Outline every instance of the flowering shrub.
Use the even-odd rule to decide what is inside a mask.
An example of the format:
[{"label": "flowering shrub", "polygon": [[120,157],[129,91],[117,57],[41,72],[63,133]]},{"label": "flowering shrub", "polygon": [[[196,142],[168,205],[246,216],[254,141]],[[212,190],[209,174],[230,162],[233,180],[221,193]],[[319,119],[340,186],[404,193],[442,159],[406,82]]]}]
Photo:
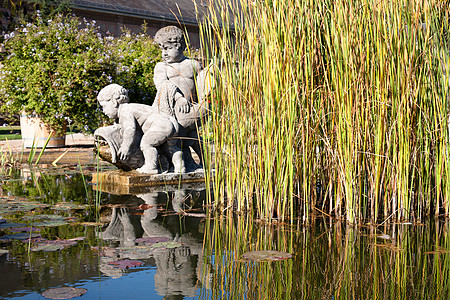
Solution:
[{"label": "flowering shrub", "polygon": [[103,116],[97,106],[96,95],[98,91],[112,80],[112,71],[111,58],[104,50],[104,43],[94,24],[85,22],[81,25],[77,18],[58,16],[52,20],[45,22],[38,16],[34,23],[24,24],[14,32],[5,36],[4,44],[9,54],[1,63],[0,72],[0,96],[3,101],[1,109],[14,114],[23,112],[33,115],[39,115],[46,123],[57,127],[65,122],[72,124],[85,131],[89,131],[97,127],[100,120]]},{"label": "flowering shrub", "polygon": [[[107,37],[107,48],[112,57],[114,57],[113,61],[115,68],[114,82],[128,89],[131,102],[138,102],[148,104],[152,103],[156,95],[156,88],[153,82],[153,73],[155,65],[160,59],[161,52],[159,48],[147,34],[133,34],[126,31],[118,38]],[[145,26],[142,31],[145,32]]]},{"label": "flowering shrub", "polygon": [[125,33],[119,38],[101,36],[94,22],[80,22],[77,18],[69,16],[58,16],[46,22],[38,15],[35,22],[21,25],[15,32],[5,36],[4,46],[9,54],[0,64],[0,91],[1,111],[16,115],[23,111],[30,115],[38,115],[47,123],[56,127],[67,121],[70,125],[74,125],[85,132],[89,132],[96,128],[105,117],[97,105],[96,96],[103,87],[110,83],[117,83],[128,89],[131,101],[151,104],[156,94],[156,90],[153,83],[153,70],[161,51],[147,35]]}]

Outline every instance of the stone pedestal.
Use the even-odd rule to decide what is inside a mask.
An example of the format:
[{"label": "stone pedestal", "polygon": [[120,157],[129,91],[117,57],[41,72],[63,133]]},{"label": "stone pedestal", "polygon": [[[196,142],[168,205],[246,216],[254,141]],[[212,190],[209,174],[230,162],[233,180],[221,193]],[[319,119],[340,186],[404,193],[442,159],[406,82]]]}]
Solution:
[{"label": "stone pedestal", "polygon": [[155,174],[157,175],[147,174],[143,174],[133,171],[116,170],[100,173],[94,173],[92,176],[92,182],[97,184],[97,189],[101,191],[113,194],[136,194],[149,192],[158,189],[168,190],[191,189],[198,189],[202,186],[205,187],[205,174],[203,170],[194,172],[177,174],[178,173]]}]

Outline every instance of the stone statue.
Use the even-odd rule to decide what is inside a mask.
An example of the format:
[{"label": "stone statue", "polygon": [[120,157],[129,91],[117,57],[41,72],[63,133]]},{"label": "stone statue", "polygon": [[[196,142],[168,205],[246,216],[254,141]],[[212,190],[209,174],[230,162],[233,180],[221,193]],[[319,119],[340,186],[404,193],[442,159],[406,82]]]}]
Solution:
[{"label": "stone statue", "polygon": [[[180,126],[179,131],[176,136],[180,139],[183,151],[183,157],[188,168],[189,169],[202,167],[202,142],[198,135],[198,129],[201,125],[201,119],[206,116],[207,108],[205,105],[205,98],[210,91],[210,86],[211,77],[208,69],[203,69],[201,65],[198,61],[185,57],[183,53],[186,47],[186,43],[182,30],[175,26],[168,26],[159,30],[155,36],[155,40],[161,48],[163,61],[156,64],[154,71],[154,82],[157,89],[157,94],[152,106],[158,110],[176,118]],[[197,166],[191,155],[190,146],[200,158],[200,166]],[[201,93],[197,97],[197,89]]]},{"label": "stone statue", "polygon": [[[109,146],[111,154],[101,156],[125,170],[136,169],[139,173],[155,174],[159,172],[170,171],[177,173],[202,169],[202,142],[198,135],[198,130],[206,116],[207,110],[205,99],[211,89],[212,79],[209,68],[203,69],[198,61],[185,57],[183,51],[187,48],[182,30],[174,26],[169,26],[161,29],[155,34],[155,40],[161,48],[163,61],[156,64],[154,72],[154,80],[157,90],[157,94],[152,106],[141,104],[134,104],[128,103],[127,91],[119,85],[111,84],[100,91],[98,98],[105,114],[116,121],[114,125],[97,129],[94,135],[97,139],[105,141]],[[191,147],[200,159],[200,164],[196,163],[191,154]]]},{"label": "stone statue", "polygon": [[179,126],[175,118],[163,113],[159,113],[154,107],[144,104],[128,103],[129,99],[127,90],[116,84],[111,84],[102,89],[99,93],[97,98],[105,114],[116,122],[113,125],[97,129],[94,134],[97,138],[101,138],[109,144],[111,151],[111,162],[116,163],[119,161],[123,164],[132,168],[138,167],[136,170],[141,173],[155,174],[158,173],[158,146],[172,162],[175,173],[185,172],[184,163],[182,157],[182,152],[177,139],[169,139],[179,131]]}]

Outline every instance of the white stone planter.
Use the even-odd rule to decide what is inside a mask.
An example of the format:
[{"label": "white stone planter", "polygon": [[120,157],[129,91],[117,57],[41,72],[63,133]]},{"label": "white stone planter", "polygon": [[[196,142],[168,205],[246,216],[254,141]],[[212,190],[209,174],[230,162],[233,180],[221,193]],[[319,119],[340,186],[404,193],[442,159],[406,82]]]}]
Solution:
[{"label": "white stone planter", "polygon": [[52,148],[61,147],[65,146],[65,137],[66,126],[64,124],[63,133],[58,133],[47,125],[38,117],[32,117],[22,114],[20,117],[21,132],[23,144],[25,148],[29,148],[33,147],[39,148],[43,148],[45,144],[50,137],[47,147]]}]

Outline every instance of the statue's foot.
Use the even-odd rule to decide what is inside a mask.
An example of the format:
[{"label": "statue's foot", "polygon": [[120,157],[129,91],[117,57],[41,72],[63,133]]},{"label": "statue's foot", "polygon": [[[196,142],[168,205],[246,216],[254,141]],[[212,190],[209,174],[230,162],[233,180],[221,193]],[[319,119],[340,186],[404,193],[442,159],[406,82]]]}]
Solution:
[{"label": "statue's foot", "polygon": [[144,165],[140,168],[136,169],[137,172],[145,174],[157,174],[159,173],[158,169],[153,167]]},{"label": "statue's foot", "polygon": [[174,173],[186,173],[186,168],[184,167],[182,168],[178,168],[174,169]]}]

